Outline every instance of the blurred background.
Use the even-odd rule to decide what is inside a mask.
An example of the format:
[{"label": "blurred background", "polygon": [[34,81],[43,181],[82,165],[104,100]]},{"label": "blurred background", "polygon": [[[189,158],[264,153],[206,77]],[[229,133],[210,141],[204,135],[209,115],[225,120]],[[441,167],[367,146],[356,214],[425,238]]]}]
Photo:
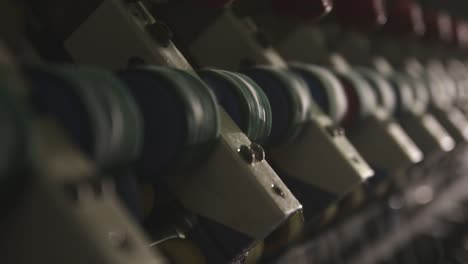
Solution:
[{"label": "blurred background", "polygon": [[468,2],[460,0],[42,0],[0,0],[0,262],[8,264],[159,264],[278,263],[357,264],[468,264]]}]

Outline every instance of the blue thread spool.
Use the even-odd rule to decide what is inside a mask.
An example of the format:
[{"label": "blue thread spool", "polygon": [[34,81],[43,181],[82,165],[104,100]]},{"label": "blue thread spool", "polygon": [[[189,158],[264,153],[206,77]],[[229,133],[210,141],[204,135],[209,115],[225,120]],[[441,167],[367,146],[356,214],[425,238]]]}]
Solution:
[{"label": "blue thread spool", "polygon": [[266,96],[260,87],[248,77],[242,74],[218,70],[203,70],[199,74],[212,89],[216,95],[219,102],[242,130],[253,141],[259,143],[264,143],[268,139],[271,130],[272,116],[270,105]]},{"label": "blue thread spool", "polygon": [[309,117],[312,102],[310,95],[303,83],[286,72],[281,70],[267,67],[257,67],[246,70],[246,74],[260,86],[269,100],[272,112],[272,127],[269,139],[267,143],[270,145],[278,145],[289,141],[293,139],[299,134],[302,129],[302,125],[306,122]]},{"label": "blue thread spool", "polygon": [[128,208],[137,218],[141,218],[141,205],[139,199],[139,193],[136,180],[129,171],[130,167],[140,152],[142,127],[140,114],[135,104],[125,89],[124,85],[109,72],[90,68],[65,66],[59,67],[39,67],[26,69],[26,74],[31,84],[31,102],[34,108],[39,114],[54,118],[64,129],[72,142],[95,161],[100,169],[113,176],[116,183],[116,188],[120,196]]},{"label": "blue thread spool", "polygon": [[187,72],[161,67],[143,67],[129,69],[119,73],[120,78],[126,83],[128,89],[140,108],[144,122],[144,144],[141,156],[136,160],[137,174],[146,182],[155,183],[172,169],[177,166],[186,169],[196,166],[205,157],[204,152],[209,150],[218,137],[220,126],[216,99],[210,90],[201,80]]}]

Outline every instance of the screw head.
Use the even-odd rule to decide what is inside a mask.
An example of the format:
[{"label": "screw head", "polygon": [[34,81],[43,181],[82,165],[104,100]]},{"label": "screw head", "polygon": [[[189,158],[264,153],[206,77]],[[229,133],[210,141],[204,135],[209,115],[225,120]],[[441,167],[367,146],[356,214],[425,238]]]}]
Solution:
[{"label": "screw head", "polygon": [[328,126],[326,129],[331,136],[333,137],[337,137],[344,136],[345,134],[345,132],[343,128],[339,126],[334,125],[332,126]]},{"label": "screw head", "polygon": [[256,158],[255,155],[254,151],[251,148],[251,147],[244,145],[242,145],[238,150],[239,153],[247,163],[252,164],[254,163]]},{"label": "screw head", "polygon": [[243,145],[238,149],[239,154],[243,157],[245,161],[252,165],[257,162],[261,162],[265,160],[266,155],[264,150],[259,144],[253,143],[249,146]]},{"label": "screw head", "polygon": [[261,162],[265,160],[266,156],[265,152],[262,146],[258,144],[254,143],[252,143],[251,146],[250,146],[255,155],[255,158],[257,162]]},{"label": "screw head", "polygon": [[274,193],[282,197],[282,198],[286,198],[284,197],[286,196],[284,192],[280,187],[275,184],[272,184],[271,187]]}]

